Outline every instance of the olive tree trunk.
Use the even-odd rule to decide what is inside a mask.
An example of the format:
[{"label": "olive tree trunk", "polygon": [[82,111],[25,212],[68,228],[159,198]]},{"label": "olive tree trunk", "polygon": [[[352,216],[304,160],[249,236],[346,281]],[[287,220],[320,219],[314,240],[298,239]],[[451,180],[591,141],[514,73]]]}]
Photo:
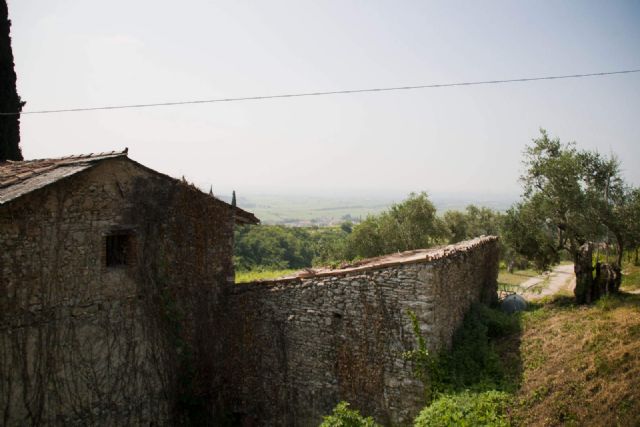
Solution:
[{"label": "olive tree trunk", "polygon": [[598,297],[594,293],[594,284],[592,260],[592,253],[593,249],[591,244],[585,243],[576,250],[573,255],[574,259],[574,270],[576,278],[576,285],[574,291],[576,302],[580,304],[588,304]]}]

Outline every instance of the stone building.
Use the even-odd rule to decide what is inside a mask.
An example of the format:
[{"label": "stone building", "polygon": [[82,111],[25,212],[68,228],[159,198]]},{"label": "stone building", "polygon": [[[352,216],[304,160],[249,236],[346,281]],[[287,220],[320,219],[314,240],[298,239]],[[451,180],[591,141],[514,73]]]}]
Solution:
[{"label": "stone building", "polygon": [[219,307],[224,306],[224,289],[235,277],[232,262],[234,224],[258,223],[254,215],[206,194],[184,182],[156,172],[130,159],[125,151],[62,158],[0,163],[0,425],[77,424],[123,425],[161,423],[187,416],[205,416],[198,413],[215,385],[216,358],[221,344],[209,336],[220,329]]},{"label": "stone building", "polygon": [[402,353],[415,348],[417,340],[408,310],[414,313],[429,350],[446,349],[471,304],[495,300],[498,263],[497,237],[484,237],[442,248],[412,251],[364,261],[336,270],[307,271],[287,279],[247,284],[233,284],[233,226],[259,222],[253,215],[204,193],[185,182],[163,175],[129,159],[125,151],[64,158],[0,163],[0,425],[215,425],[316,426],[339,400],[346,400],[384,425],[408,425],[424,403],[424,388]]}]

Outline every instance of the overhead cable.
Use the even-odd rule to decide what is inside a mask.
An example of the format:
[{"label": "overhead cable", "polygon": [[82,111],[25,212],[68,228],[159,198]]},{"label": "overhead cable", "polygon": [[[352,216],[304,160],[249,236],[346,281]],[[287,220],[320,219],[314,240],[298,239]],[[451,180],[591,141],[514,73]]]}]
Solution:
[{"label": "overhead cable", "polygon": [[341,90],[296,93],[228,98],[224,98],[146,103],[89,107],[65,108],[16,112],[0,112],[0,116],[46,114],[108,110],[143,108],[197,104],[264,100],[272,99],[305,97],[376,92],[384,92],[436,88],[514,83],[548,80],[570,79],[636,73],[640,72],[639,68],[629,70],[565,75],[546,76],[508,79],[436,84],[425,84],[421,85]]}]

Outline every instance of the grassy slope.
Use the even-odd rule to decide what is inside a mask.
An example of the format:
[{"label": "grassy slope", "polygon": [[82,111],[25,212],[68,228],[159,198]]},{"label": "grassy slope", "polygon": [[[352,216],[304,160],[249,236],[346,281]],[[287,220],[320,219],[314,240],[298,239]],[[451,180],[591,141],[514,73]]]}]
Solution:
[{"label": "grassy slope", "polygon": [[[451,354],[459,353],[476,355],[495,351],[499,359],[497,371],[489,365],[478,366],[463,360],[452,369],[444,369],[445,378],[462,374],[468,376],[473,373],[484,372],[483,379],[453,389],[434,401],[416,420],[416,426],[476,425],[553,426],[567,425],[606,426],[640,426],[640,294],[627,293],[640,287],[640,268],[627,266],[625,272],[630,273],[624,281],[623,294],[603,299],[593,306],[577,306],[569,296],[557,296],[532,304],[528,311],[514,316],[520,327],[515,331],[491,340],[489,352],[468,338],[459,346],[454,347]],[[502,272],[500,281],[516,286],[531,276],[533,271],[507,276]],[[505,401],[508,409],[500,409]],[[498,316],[489,312],[489,318]]]},{"label": "grassy slope", "polygon": [[502,353],[510,359],[509,364],[518,371],[521,383],[511,410],[512,423],[518,425],[635,425],[640,419],[640,295],[627,294],[620,297],[608,298],[593,306],[575,306],[568,297],[561,297],[533,307],[522,316],[523,328],[522,335],[508,338],[519,347],[519,355],[514,356],[513,352]]},{"label": "grassy slope", "polygon": [[[522,332],[506,339],[499,344],[502,356],[519,387],[512,405],[510,414],[513,425],[612,425],[631,426],[640,425],[640,295],[624,293],[620,296],[602,299],[592,306],[576,306],[570,297],[555,297],[532,306],[530,310],[522,314],[521,320]],[[629,265],[624,268],[623,291],[629,292],[640,288],[640,267]]]}]

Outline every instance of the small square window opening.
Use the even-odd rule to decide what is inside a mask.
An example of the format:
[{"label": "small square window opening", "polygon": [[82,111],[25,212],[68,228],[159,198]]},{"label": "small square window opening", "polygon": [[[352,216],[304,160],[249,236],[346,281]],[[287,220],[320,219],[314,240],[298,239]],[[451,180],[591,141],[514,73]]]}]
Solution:
[{"label": "small square window opening", "polygon": [[106,266],[109,267],[124,266],[129,264],[130,246],[131,236],[128,234],[115,234],[106,236]]}]

